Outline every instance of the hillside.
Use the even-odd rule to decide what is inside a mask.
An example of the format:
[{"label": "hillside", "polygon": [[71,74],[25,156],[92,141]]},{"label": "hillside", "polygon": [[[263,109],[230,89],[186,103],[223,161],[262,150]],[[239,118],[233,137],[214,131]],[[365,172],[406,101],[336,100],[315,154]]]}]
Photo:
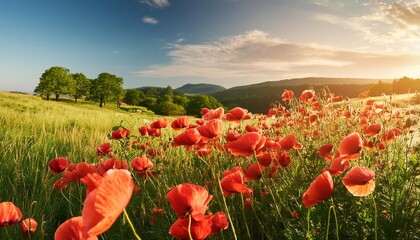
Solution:
[{"label": "hillside", "polygon": [[227,89],[223,87],[218,85],[211,84],[207,84],[201,83],[203,84],[186,84],[176,89],[175,90],[190,94],[209,94],[217,92],[226,90]]},{"label": "hillside", "polygon": [[248,85],[233,87],[228,90],[239,89],[259,87],[281,87],[288,86],[309,85],[340,85],[347,84],[345,85],[352,84],[375,84],[379,81],[386,82],[384,83],[392,82],[392,79],[382,79],[360,78],[338,78],[316,77],[309,77],[305,78],[297,78],[281,80],[273,81],[268,81],[260,83]]}]

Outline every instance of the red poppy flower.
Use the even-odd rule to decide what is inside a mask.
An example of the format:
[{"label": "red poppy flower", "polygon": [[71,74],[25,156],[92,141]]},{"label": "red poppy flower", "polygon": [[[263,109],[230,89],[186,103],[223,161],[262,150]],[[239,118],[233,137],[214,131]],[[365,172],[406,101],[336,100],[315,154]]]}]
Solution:
[{"label": "red poppy flower", "polygon": [[303,102],[313,102],[311,101],[315,100],[316,96],[315,95],[315,91],[313,90],[304,90],[301,95],[300,97],[300,101]]},{"label": "red poppy flower", "polygon": [[0,205],[0,227],[3,227],[11,225],[16,223],[20,221],[22,217],[22,214],[19,208],[15,206],[12,202],[1,202]]},{"label": "red poppy flower", "polygon": [[302,198],[302,201],[306,208],[310,208],[311,207],[317,203],[320,203],[331,196],[333,194],[334,188],[332,177],[328,171],[326,171],[319,175],[310,185],[310,186],[304,194]]},{"label": "red poppy flower", "polygon": [[245,127],[245,131],[249,133],[250,132],[257,132],[258,134],[259,130],[258,127],[250,126],[252,125],[247,124]]},{"label": "red poppy flower", "polygon": [[59,226],[56,230],[54,237],[55,240],[96,240],[98,239],[96,235],[94,235],[90,236],[86,235],[85,228],[83,224],[82,218],[83,217],[79,216],[78,217],[74,217],[66,221]]},{"label": "red poppy flower", "polygon": [[130,172],[126,170],[110,170],[105,175],[100,182],[96,189],[92,190],[86,197],[82,211],[82,219],[88,236],[96,236],[104,232],[111,227],[111,226],[128,204],[133,193],[134,185]]},{"label": "red poppy flower", "polygon": [[148,176],[153,175],[150,171],[154,166],[153,162],[151,162],[144,154],[142,157],[136,158],[132,160],[131,165],[135,171],[143,177],[147,177]]},{"label": "red poppy flower", "polygon": [[237,133],[229,132],[226,136],[226,141],[229,142],[235,141],[241,137],[241,134]]},{"label": "red poppy flower", "polygon": [[154,122],[150,124],[150,128],[152,128],[157,129],[166,128],[168,124],[168,120],[165,118],[161,118],[159,119],[158,119]]},{"label": "red poppy flower", "polygon": [[375,175],[375,173],[370,169],[366,167],[357,167],[359,166],[352,168],[345,176],[342,180],[343,183],[350,193],[354,195],[355,196],[364,196],[368,195],[374,191],[375,185],[374,179]]},{"label": "red poppy flower", "polygon": [[235,168],[230,171],[226,173],[225,171],[225,176],[220,180],[220,184],[222,188],[225,197],[233,193],[239,193],[248,194],[252,193],[252,189],[248,188],[246,184],[244,184],[244,175],[241,170],[243,169],[239,168]]},{"label": "red poppy flower", "polygon": [[105,163],[102,159],[99,163],[97,167],[97,170],[99,174],[103,176],[109,169],[123,169],[128,170],[129,167],[127,161],[123,160],[118,160],[114,158],[110,158],[105,161]]},{"label": "red poppy flower", "polygon": [[367,127],[366,128],[364,132],[366,132],[364,133],[370,136],[374,136],[379,133],[382,129],[383,125],[380,121],[379,123],[373,124]]},{"label": "red poppy flower", "polygon": [[177,130],[188,127],[189,125],[189,120],[188,116],[183,116],[178,118],[173,121],[172,120],[171,127],[172,129]]},{"label": "red poppy flower", "polygon": [[330,163],[332,159],[331,155],[331,151],[333,147],[333,144],[328,144],[321,146],[318,150],[318,155],[323,158],[329,161]]},{"label": "red poppy flower", "polygon": [[330,165],[329,168],[323,170],[330,172],[330,174],[334,176],[339,175],[349,167],[350,165],[349,161],[344,159],[344,157],[340,157],[336,154],[338,156],[335,156]]},{"label": "red poppy flower", "polygon": [[273,160],[273,158],[275,158],[274,154],[270,153],[265,153],[263,154],[259,156],[258,155],[258,160],[261,165],[266,166],[266,167],[270,165]]},{"label": "red poppy flower", "polygon": [[209,121],[206,124],[199,127],[197,129],[200,134],[203,138],[202,140],[206,139],[205,140],[204,142],[205,142],[211,139],[218,138],[222,135],[223,129],[223,124],[221,120],[219,119],[213,119]]},{"label": "red poppy flower", "polygon": [[340,142],[338,151],[339,151],[341,157],[344,157],[345,160],[351,160],[359,158],[360,154],[359,153],[362,148],[363,144],[363,142],[360,136],[357,132],[355,132],[347,136]]},{"label": "red poppy flower", "polygon": [[102,144],[95,150],[97,150],[97,154],[100,156],[108,155],[114,150],[110,148],[110,144],[111,143],[107,142]]},{"label": "red poppy flower", "polygon": [[112,132],[111,135],[113,139],[117,139],[117,140],[125,138],[129,136],[130,135],[130,131],[129,129],[121,128],[119,129],[118,129]]},{"label": "red poppy flower", "polygon": [[279,142],[280,146],[281,144],[281,149],[284,150],[296,149],[300,149],[302,148],[302,144],[299,143],[294,135],[290,134],[282,138]]},{"label": "red poppy flower", "polygon": [[247,197],[244,202],[244,207],[247,209],[252,209],[251,198]]},{"label": "red poppy flower", "polygon": [[197,185],[185,183],[176,186],[169,191],[166,196],[170,203],[172,208],[177,214],[180,217],[191,215],[193,219],[197,220],[197,221],[201,220],[205,217],[205,213],[208,208],[207,204],[209,203],[212,197],[204,187]]},{"label": "red poppy flower", "polygon": [[173,143],[174,141],[174,146],[181,146],[179,145],[191,146],[197,143],[201,138],[201,136],[199,132],[196,128],[191,128],[187,129],[182,133],[174,137]]},{"label": "red poppy flower", "polygon": [[260,164],[261,163],[257,162],[252,164],[242,172],[244,172],[244,177],[245,181],[249,182],[255,180],[259,179],[262,177],[262,173],[265,169],[265,166]]},{"label": "red poppy flower", "polygon": [[213,235],[219,232],[228,228],[229,224],[228,220],[224,212],[216,212],[215,214],[211,215],[211,219],[212,223],[211,227],[211,231],[210,235]]},{"label": "red poppy flower", "polygon": [[284,168],[290,165],[291,161],[290,154],[287,152],[280,152],[275,155],[275,159],[274,160],[273,158],[274,166],[278,168],[282,167]]},{"label": "red poppy flower", "polygon": [[49,163],[49,167],[51,172],[55,174],[58,174],[63,171],[67,168],[69,164],[68,159],[63,157],[59,157],[59,158],[52,159]]},{"label": "red poppy flower", "polygon": [[224,109],[221,107],[218,108],[214,110],[209,109],[205,108],[203,108],[201,112],[202,114],[202,119],[208,121],[214,119],[222,119],[224,114]]},{"label": "red poppy flower", "polygon": [[225,144],[225,148],[235,156],[250,156],[254,153],[258,155],[258,154],[262,149],[264,146],[266,138],[257,133],[253,132],[244,135],[235,141]]},{"label": "red poppy flower", "polygon": [[77,164],[70,164],[65,173],[64,171],[63,178],[65,179],[69,182],[79,182],[81,178],[85,177],[86,175],[90,173],[90,174],[97,173],[98,171],[96,166],[88,164],[84,162],[81,162],[76,165]]},{"label": "red poppy flower", "polygon": [[146,126],[142,126],[138,128],[139,133],[143,136],[148,135],[148,127]]},{"label": "red poppy flower", "polygon": [[284,90],[284,91],[281,97],[282,97],[283,102],[288,102],[293,99],[294,95],[294,92],[290,90]]},{"label": "red poppy flower", "polygon": [[27,218],[23,220],[22,220],[20,224],[20,228],[23,235],[27,238],[34,234],[37,228],[38,224],[35,219],[31,218]]},{"label": "red poppy flower", "polygon": [[395,138],[396,137],[401,135],[402,134],[401,130],[400,130],[397,128],[393,128],[382,134],[382,139],[385,141],[393,141]]},{"label": "red poppy flower", "polygon": [[226,120],[229,121],[237,122],[238,123],[243,120],[251,119],[251,113],[248,113],[248,111],[249,110],[238,107],[231,109],[226,115],[225,113]]},{"label": "red poppy flower", "polygon": [[209,236],[212,231],[212,225],[211,216],[208,216],[202,219],[203,220],[198,221],[193,218],[191,218],[191,224],[189,224],[190,218],[188,217],[181,217],[176,220],[171,227],[170,226],[169,232],[174,238],[181,239],[190,239],[188,228],[190,225],[190,231],[192,239],[197,240],[201,240],[205,239]]}]

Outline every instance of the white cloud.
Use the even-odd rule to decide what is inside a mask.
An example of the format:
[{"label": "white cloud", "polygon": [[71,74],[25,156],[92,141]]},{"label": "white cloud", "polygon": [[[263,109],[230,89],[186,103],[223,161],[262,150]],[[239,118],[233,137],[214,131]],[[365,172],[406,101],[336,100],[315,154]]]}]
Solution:
[{"label": "white cloud", "polygon": [[315,15],[314,19],[337,25],[341,25],[358,33],[367,41],[384,46],[388,52],[397,50],[399,52],[403,51],[410,52],[413,48],[420,52],[420,2],[415,0],[399,1],[395,1],[391,3],[375,0],[366,1],[360,4],[367,9],[368,13],[363,15],[348,17],[343,17],[330,14],[321,14]]},{"label": "white cloud", "polygon": [[142,18],[143,22],[150,24],[155,25],[159,22],[157,19],[150,17],[146,16]]},{"label": "white cloud", "polygon": [[141,3],[149,5],[155,7],[160,8],[164,8],[169,6],[170,4],[168,0],[140,0]]},{"label": "white cloud", "polygon": [[240,35],[225,37],[213,42],[198,44],[170,44],[168,55],[171,59],[171,63],[167,65],[155,65],[135,73],[141,76],[146,77],[177,78],[182,77],[221,79],[252,79],[256,81],[273,80],[293,77],[312,76],[357,77],[378,77],[395,78],[409,75],[408,70],[420,68],[420,56],[412,55],[398,55],[384,54],[362,51],[352,51],[311,44],[297,44],[288,42],[281,39],[269,36],[266,32],[255,30]]}]

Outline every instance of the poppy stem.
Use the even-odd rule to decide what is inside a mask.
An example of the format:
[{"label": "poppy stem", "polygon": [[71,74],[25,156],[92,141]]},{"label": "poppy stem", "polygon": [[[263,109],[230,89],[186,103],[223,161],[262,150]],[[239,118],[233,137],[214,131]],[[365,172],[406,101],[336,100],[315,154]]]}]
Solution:
[{"label": "poppy stem", "polygon": [[307,219],[307,230],[306,237],[307,239],[311,239],[310,234],[311,236],[310,231],[310,208],[308,208]]},{"label": "poppy stem", "polygon": [[332,205],[331,208],[332,208],[335,220],[336,228],[336,239],[339,240],[339,228],[337,216],[334,203],[333,204],[333,200],[331,197],[331,201]]},{"label": "poppy stem", "polygon": [[[222,197],[224,205],[226,212],[226,214],[230,224],[230,228],[231,228],[234,235],[234,239],[237,240],[237,237],[233,222],[230,215],[228,207],[226,201],[225,197],[224,196]],[[219,187],[219,188],[222,192],[223,194],[223,190],[222,187],[220,183],[220,179],[218,179]]]},{"label": "poppy stem", "polygon": [[377,208],[375,200],[373,195],[372,193],[372,197],[374,208],[374,228],[375,240],[379,239],[378,238],[377,231]]},{"label": "poppy stem", "polygon": [[192,218],[190,213],[189,215],[188,230],[189,239],[192,240],[193,240],[191,233],[191,226]]},{"label": "poppy stem", "polygon": [[133,233],[135,236],[137,240],[141,240],[140,236],[137,233],[130,219],[130,218],[125,209],[124,210],[124,215],[127,220],[129,224],[131,229],[132,229]]},{"label": "poppy stem", "polygon": [[327,227],[326,240],[328,240],[329,232],[330,221],[331,211],[333,207],[331,205],[328,212],[328,214]]}]

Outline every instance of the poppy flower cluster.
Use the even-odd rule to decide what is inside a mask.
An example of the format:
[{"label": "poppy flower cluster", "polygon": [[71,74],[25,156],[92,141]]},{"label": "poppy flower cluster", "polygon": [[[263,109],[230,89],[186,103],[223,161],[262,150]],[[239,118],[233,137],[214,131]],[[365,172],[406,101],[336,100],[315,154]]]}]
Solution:
[{"label": "poppy flower cluster", "polygon": [[[65,158],[54,158],[49,164],[51,172],[63,175],[53,187],[63,189],[71,182],[80,182],[87,186],[86,197],[81,215],[73,217],[60,225],[56,232],[56,239],[89,239],[95,239],[112,225],[130,201],[134,186],[129,170],[146,182],[160,180],[159,174],[167,170],[174,161],[182,161],[169,152],[177,147],[186,149],[187,158],[191,155],[210,166],[228,166],[222,174],[217,172],[214,176],[220,177],[219,183],[224,197],[230,202],[229,196],[238,195],[244,198],[244,206],[248,209],[258,206],[256,192],[264,196],[268,194],[267,188],[262,188],[265,182],[253,183],[264,177],[275,178],[295,164],[295,157],[309,156],[315,139],[321,144],[315,146],[315,150],[311,156],[319,156],[325,167],[322,172],[317,173],[301,197],[303,206],[310,208],[330,198],[338,186],[334,186],[334,178],[341,178],[338,182],[354,196],[367,196],[375,190],[375,173],[370,168],[358,165],[365,151],[384,148],[404,132],[397,128],[388,128],[380,120],[387,111],[383,105],[368,101],[364,110],[360,112],[340,105],[343,100],[341,96],[326,93],[323,99],[316,95],[314,90],[306,90],[296,99],[292,90],[286,90],[282,96],[284,102],[290,104],[289,110],[280,105],[270,109],[267,115],[254,115],[242,108],[233,108],[225,114],[223,108],[212,109],[202,108],[202,117],[193,123],[188,116],[179,117],[170,122],[165,118],[158,119],[150,124],[138,128],[140,136],[131,136],[129,130],[120,126],[111,133],[110,142],[106,142],[97,147],[96,152],[99,157],[97,164],[79,163],[71,163]],[[185,239],[205,239],[228,227],[229,222],[224,212],[211,213],[209,205],[213,198],[205,187],[188,183],[182,183],[169,190],[165,195],[177,217],[169,228],[169,232],[174,238]],[[154,225],[158,215],[165,214],[165,209],[155,205],[148,221]],[[336,124],[335,120],[343,125],[337,130],[338,138],[326,138],[329,134],[328,125]],[[130,162],[117,158],[136,153]],[[289,216],[299,220],[299,214],[291,209]],[[165,143],[166,132],[165,128],[172,129],[168,134],[170,140]],[[295,154],[303,150],[304,154]],[[113,141],[120,143],[113,146]],[[174,178],[179,173],[173,172]]]},{"label": "poppy flower cluster", "polygon": [[11,225],[17,224],[20,220],[20,229],[24,237],[29,238],[34,234],[37,228],[38,224],[36,220],[32,218],[27,218],[21,221],[23,215],[20,209],[11,202],[1,202],[0,205],[0,228],[3,227],[7,227]]},{"label": "poppy flower cluster", "polygon": [[204,187],[197,185],[187,183],[183,183],[172,188],[166,195],[166,196],[169,201],[172,208],[179,217],[170,228],[169,232],[173,237],[181,239],[192,239],[197,240],[204,239],[221,231],[228,228],[229,223],[224,212],[218,212],[214,214],[206,215],[205,214],[208,209],[208,205],[212,198],[212,197]]}]

